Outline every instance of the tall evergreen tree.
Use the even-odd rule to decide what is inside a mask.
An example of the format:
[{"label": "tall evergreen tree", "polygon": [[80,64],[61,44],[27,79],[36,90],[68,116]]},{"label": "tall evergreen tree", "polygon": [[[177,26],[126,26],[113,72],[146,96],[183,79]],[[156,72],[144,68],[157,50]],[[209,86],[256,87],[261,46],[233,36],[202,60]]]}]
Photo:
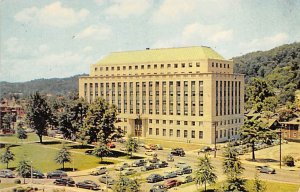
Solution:
[{"label": "tall evergreen tree", "polygon": [[93,103],[89,105],[86,118],[84,119],[84,123],[82,129],[86,136],[89,136],[89,142],[97,142],[100,138],[101,140],[103,139],[104,144],[108,143],[113,136],[116,131],[115,125],[114,124],[116,120],[117,111],[115,106],[112,106],[102,98],[98,97]]},{"label": "tall evergreen tree", "polygon": [[37,91],[35,94],[31,95],[27,105],[27,110],[26,114],[27,120],[31,128],[34,129],[39,138],[40,142],[41,144],[42,142],[42,138],[44,134],[46,134],[47,129],[47,125],[49,121],[49,117],[51,117],[51,111],[45,98],[43,98]]},{"label": "tall evergreen tree", "polygon": [[24,179],[23,183],[25,184],[25,178],[29,175],[31,174],[31,167],[28,161],[24,160],[21,160],[18,164],[16,168],[16,170],[19,176],[20,176]]},{"label": "tall evergreen tree", "polygon": [[243,172],[244,169],[240,160],[239,160],[237,151],[232,147],[231,143],[229,143],[227,147],[225,149],[223,154],[224,156],[223,167],[223,171],[226,176],[227,176],[226,183],[224,187],[224,191],[229,192],[242,192],[246,191],[245,186],[245,180],[240,177]]},{"label": "tall evergreen tree", "polygon": [[136,140],[134,138],[130,137],[129,137],[126,143],[126,150],[129,155],[130,153],[130,158],[132,158],[133,154],[134,151],[135,153],[138,149],[138,144]]},{"label": "tall evergreen tree", "polygon": [[261,181],[257,172],[255,173],[255,177],[252,189],[253,189],[254,192],[264,192],[266,191],[266,187],[264,183],[264,182]]},{"label": "tall evergreen tree", "polygon": [[217,177],[217,176],[215,173],[215,169],[212,165],[209,156],[208,158],[208,154],[204,154],[206,155],[203,157],[198,158],[198,162],[197,169],[195,175],[195,182],[197,186],[199,185],[203,185],[204,183],[204,191],[206,191],[207,184],[212,184],[216,183]]},{"label": "tall evergreen tree", "polygon": [[242,140],[243,142],[251,145],[252,155],[252,160],[255,160],[255,143],[259,141],[267,142],[269,140],[275,137],[276,137],[275,132],[268,128],[266,124],[264,124],[259,118],[258,120],[254,119],[245,120],[244,124],[240,132],[241,134]]},{"label": "tall evergreen tree", "polygon": [[95,149],[94,148],[93,154],[97,156],[98,157],[100,157],[102,163],[103,160],[103,157],[108,156],[106,155],[110,154],[110,151],[106,144],[104,142],[100,142],[98,147]]},{"label": "tall evergreen tree", "polygon": [[64,170],[64,164],[67,162],[71,162],[71,155],[67,148],[64,145],[62,148],[57,154],[55,158],[56,163],[61,164],[62,164],[63,167],[62,167]]},{"label": "tall evergreen tree", "polygon": [[22,139],[27,139],[27,137],[28,137],[26,132],[21,123],[19,123],[17,129],[17,135],[18,139],[24,140]]},{"label": "tall evergreen tree", "polygon": [[6,168],[8,169],[8,166],[9,162],[14,160],[14,156],[15,156],[10,150],[10,146],[7,146],[5,149],[4,153],[2,154],[1,155],[1,163],[6,164]]}]

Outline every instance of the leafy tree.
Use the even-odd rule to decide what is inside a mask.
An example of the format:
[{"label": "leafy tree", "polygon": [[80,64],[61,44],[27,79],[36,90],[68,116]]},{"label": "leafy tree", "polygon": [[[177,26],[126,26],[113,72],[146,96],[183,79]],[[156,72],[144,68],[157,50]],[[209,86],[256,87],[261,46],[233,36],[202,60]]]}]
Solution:
[{"label": "leafy tree", "polygon": [[116,182],[113,187],[113,191],[118,192],[139,192],[140,190],[140,183],[138,179],[133,179],[135,180],[130,179],[127,177],[121,176]]},{"label": "leafy tree", "polygon": [[115,125],[114,124],[116,120],[117,111],[115,106],[112,106],[102,98],[95,98],[97,99],[93,102],[95,103],[90,104],[88,109],[86,118],[84,119],[84,123],[82,129],[86,136],[89,136],[89,142],[97,142],[99,138],[100,139],[106,144],[112,137],[116,131]]},{"label": "leafy tree", "polygon": [[19,123],[18,126],[17,131],[17,135],[18,139],[27,139],[27,137],[28,137],[26,132],[24,128],[23,128],[21,123]]},{"label": "leafy tree", "polygon": [[275,132],[268,128],[266,124],[264,124],[259,118],[258,120],[254,119],[248,119],[246,120],[245,121],[243,127],[242,125],[241,134],[242,138],[241,138],[243,142],[251,145],[252,155],[252,160],[255,160],[255,143],[259,141],[261,141],[266,142],[274,137],[275,137]]},{"label": "leafy tree", "polygon": [[266,191],[266,187],[264,183],[264,182],[261,181],[257,172],[255,175],[253,186],[252,188],[254,192],[264,192]]},{"label": "leafy tree", "polygon": [[95,150],[94,148],[93,154],[96,155],[96,156],[101,158],[101,162],[103,161],[103,157],[108,156],[106,155],[110,154],[110,151],[106,144],[102,142],[101,141],[99,145]]},{"label": "leafy tree", "polygon": [[279,119],[280,122],[284,122],[292,120],[295,116],[296,117],[294,114],[292,109],[287,108],[283,108],[278,111]]},{"label": "leafy tree", "polygon": [[130,137],[129,137],[126,143],[126,149],[128,154],[130,154],[130,158],[132,158],[133,152],[136,152],[138,149],[138,144],[136,140],[134,138]]},{"label": "leafy tree", "polygon": [[64,170],[64,164],[67,162],[71,162],[71,155],[67,148],[64,145],[62,148],[57,154],[55,158],[56,163],[61,164],[62,164],[63,167],[62,167]]},{"label": "leafy tree", "polygon": [[244,168],[243,169],[242,164],[238,157],[238,154],[235,148],[234,149],[231,143],[229,143],[227,147],[225,149],[223,154],[224,158],[223,165],[223,171],[226,176],[227,176],[226,183],[224,187],[225,192],[226,191],[235,192],[241,192],[246,191],[245,186],[245,180],[240,177],[243,172]]},{"label": "leafy tree", "polygon": [[25,185],[25,180],[26,176],[30,175],[31,173],[31,167],[28,161],[26,160],[21,160],[18,165],[17,164],[16,170],[19,176],[23,177],[24,181],[23,182]]},{"label": "leafy tree", "polygon": [[3,129],[7,129],[7,130],[11,129],[11,125],[13,121],[13,115],[10,113],[6,113],[2,118],[2,127]]},{"label": "leafy tree", "polygon": [[46,135],[47,125],[49,121],[49,117],[51,117],[51,111],[47,103],[45,98],[43,98],[37,91],[36,93],[30,96],[27,107],[27,119],[29,124],[32,129],[34,129],[39,138],[41,144],[42,142],[42,138],[45,133]]},{"label": "leafy tree", "polygon": [[283,162],[285,165],[290,167],[295,166],[294,160],[293,156],[289,155],[287,155],[283,157]]},{"label": "leafy tree", "polygon": [[10,150],[10,146],[7,146],[5,149],[4,153],[1,155],[1,163],[6,164],[6,168],[8,169],[8,166],[9,162],[14,160],[14,156],[15,156]]},{"label": "leafy tree", "polygon": [[216,173],[215,175],[215,170],[211,163],[210,159],[206,153],[204,157],[202,157],[198,158],[198,164],[197,169],[195,175],[195,182],[198,187],[198,185],[202,185],[204,184],[205,192],[207,184],[212,184],[216,183],[217,177]]},{"label": "leafy tree", "polygon": [[278,100],[275,96],[271,96],[266,98],[265,98],[262,105],[262,111],[269,111],[274,113],[276,108],[277,108],[278,104]]}]

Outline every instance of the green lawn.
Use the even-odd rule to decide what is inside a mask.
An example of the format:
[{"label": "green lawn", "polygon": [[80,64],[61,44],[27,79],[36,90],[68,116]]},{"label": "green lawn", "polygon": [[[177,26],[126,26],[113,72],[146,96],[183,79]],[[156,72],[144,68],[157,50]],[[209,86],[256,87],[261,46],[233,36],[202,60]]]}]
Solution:
[{"label": "green lawn", "polygon": [[[15,155],[15,160],[9,164],[9,168],[14,168],[20,160],[25,159],[32,162],[34,168],[43,172],[48,172],[57,169],[61,168],[61,165],[55,163],[54,159],[58,151],[62,147],[63,143],[70,149],[72,157],[72,161],[74,161],[74,165],[77,170],[81,170],[94,168],[100,165],[100,158],[90,155],[86,155],[82,152],[87,149],[77,149],[79,145],[67,142],[63,142],[56,140],[52,139],[52,141],[44,142],[43,144],[37,143],[15,143],[14,137],[0,137],[7,141],[12,141],[11,144],[15,144],[10,148]],[[120,161],[110,158],[104,158],[103,164],[112,164],[117,163]],[[73,166],[73,163],[66,163],[65,166],[68,170],[72,170]],[[6,168],[6,164],[0,164],[0,169]],[[33,134],[29,138],[33,141],[35,141]],[[3,153],[4,149],[0,149],[0,154]]]},{"label": "green lawn", "polygon": [[[266,187],[266,192],[298,192],[298,190],[300,186],[300,184],[291,184],[275,182],[267,181],[263,181]],[[215,184],[215,186],[211,186],[207,187],[207,190],[212,192],[212,189],[221,189],[223,182],[218,182],[220,183]],[[247,180],[246,185],[246,189],[250,192],[255,192],[252,190],[253,184],[253,180]],[[204,191],[204,187],[203,189],[202,187],[200,191]]]},{"label": "green lawn", "polygon": [[[28,142],[32,142],[36,141],[37,142],[39,141],[39,137],[34,133],[29,133],[27,139],[23,140],[18,139],[16,135],[6,136],[0,136],[0,143],[3,142],[15,144],[17,143]],[[43,137],[43,140],[49,140],[49,139],[53,140],[53,138],[45,137]]]},{"label": "green lawn", "polygon": [[0,190],[3,189],[15,186],[18,184],[10,183],[0,183]]}]

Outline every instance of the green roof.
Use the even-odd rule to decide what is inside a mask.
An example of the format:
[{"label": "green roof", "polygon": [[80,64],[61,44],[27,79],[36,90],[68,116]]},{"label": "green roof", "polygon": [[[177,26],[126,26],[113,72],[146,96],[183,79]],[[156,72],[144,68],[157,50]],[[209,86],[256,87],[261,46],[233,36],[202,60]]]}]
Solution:
[{"label": "green roof", "polygon": [[196,46],[194,47],[168,48],[142,50],[136,51],[114,52],[105,57],[95,64],[104,64],[102,65],[111,64],[129,64],[134,63],[138,64],[143,63],[167,62],[186,61],[205,60],[210,59],[214,59],[225,60],[222,56],[212,49],[208,47],[202,46]]}]

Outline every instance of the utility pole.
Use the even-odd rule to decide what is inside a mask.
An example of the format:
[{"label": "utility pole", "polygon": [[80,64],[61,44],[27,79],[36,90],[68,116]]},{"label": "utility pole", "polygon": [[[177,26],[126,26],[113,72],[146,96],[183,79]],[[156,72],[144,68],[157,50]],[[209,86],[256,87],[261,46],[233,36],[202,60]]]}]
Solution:
[{"label": "utility pole", "polygon": [[281,170],[282,160],[282,145],[281,147],[282,143],[282,126],[280,126],[280,168]]}]

